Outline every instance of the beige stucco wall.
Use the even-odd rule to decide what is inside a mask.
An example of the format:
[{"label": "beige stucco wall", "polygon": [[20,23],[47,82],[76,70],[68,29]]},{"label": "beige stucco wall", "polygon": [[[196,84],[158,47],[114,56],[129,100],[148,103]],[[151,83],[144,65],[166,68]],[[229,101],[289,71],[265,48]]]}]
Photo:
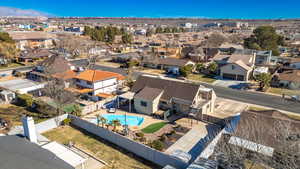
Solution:
[{"label": "beige stucco wall", "polygon": [[[241,75],[247,78],[244,79],[245,81],[249,80],[249,76],[251,71],[248,71],[239,66],[240,65],[234,64],[228,64],[226,65],[221,67],[221,76],[223,76],[223,74],[232,74]],[[232,65],[236,66],[235,67],[235,69],[232,69]]]},{"label": "beige stucco wall", "polygon": [[[153,100],[147,100],[139,98],[134,98],[134,105],[135,109],[137,112],[145,114],[150,115],[156,112],[158,109],[159,100],[162,94],[162,91],[161,94],[152,101]],[[141,105],[141,101],[143,101],[147,103],[147,107],[145,107]]]}]

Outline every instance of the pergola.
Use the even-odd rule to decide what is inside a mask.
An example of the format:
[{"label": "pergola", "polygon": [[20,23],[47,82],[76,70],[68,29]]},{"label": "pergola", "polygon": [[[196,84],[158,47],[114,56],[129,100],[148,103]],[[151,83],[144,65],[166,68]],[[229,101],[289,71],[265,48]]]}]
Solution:
[{"label": "pergola", "polygon": [[131,105],[132,101],[134,98],[135,93],[133,92],[127,92],[123,94],[118,96],[117,99],[117,103],[118,109],[120,107],[119,102],[120,104],[120,100],[119,99],[121,98],[129,100],[129,112],[131,112]]}]

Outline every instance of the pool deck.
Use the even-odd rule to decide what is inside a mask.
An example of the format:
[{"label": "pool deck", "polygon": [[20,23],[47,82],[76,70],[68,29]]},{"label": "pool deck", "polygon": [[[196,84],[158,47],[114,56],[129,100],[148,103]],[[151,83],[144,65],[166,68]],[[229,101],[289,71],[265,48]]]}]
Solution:
[{"label": "pool deck", "polygon": [[195,124],[191,130],[186,134],[182,137],[170,147],[164,153],[171,154],[176,150],[180,150],[187,153],[202,139],[208,134],[206,127],[207,124],[202,122],[198,122],[198,124]]},{"label": "pool deck", "polygon": [[154,118],[148,115],[135,113],[131,113],[118,109],[117,108],[116,113],[107,113],[107,110],[105,109],[103,109],[98,111],[87,115],[83,117],[83,119],[88,120],[92,118],[96,118],[97,115],[112,114],[121,115],[125,115],[125,113],[129,116],[136,116],[143,117],[144,119],[143,123],[139,126],[129,126],[129,128],[133,131],[139,130],[144,128],[151,124],[159,122],[163,122],[163,120],[157,119]]}]

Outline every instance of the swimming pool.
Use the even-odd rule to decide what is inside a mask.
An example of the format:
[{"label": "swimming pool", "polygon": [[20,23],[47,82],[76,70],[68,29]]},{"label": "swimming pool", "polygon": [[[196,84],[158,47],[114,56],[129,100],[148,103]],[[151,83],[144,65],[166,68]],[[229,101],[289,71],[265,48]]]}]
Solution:
[{"label": "swimming pool", "polygon": [[[105,114],[101,116],[105,118],[106,120],[107,118],[107,123],[111,123],[114,120],[119,120],[122,125],[128,124],[126,125],[130,126],[139,126],[143,123],[144,119],[143,117],[127,115],[125,116],[126,115],[114,114]],[[95,118],[90,121],[94,123],[97,124],[97,119]]]}]

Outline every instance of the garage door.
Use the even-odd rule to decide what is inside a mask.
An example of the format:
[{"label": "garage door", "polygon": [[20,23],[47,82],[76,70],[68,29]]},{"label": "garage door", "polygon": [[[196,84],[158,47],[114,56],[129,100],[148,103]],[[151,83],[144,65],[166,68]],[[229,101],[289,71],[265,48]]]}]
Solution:
[{"label": "garage door", "polygon": [[223,76],[224,79],[228,79],[235,80],[236,76],[235,74],[228,74],[224,73]]},{"label": "garage door", "polygon": [[237,75],[237,80],[242,81],[244,81],[244,76],[242,75]]},{"label": "garage door", "polygon": [[229,74],[224,73],[223,76],[224,79],[228,79],[235,80],[244,81],[244,76],[243,75]]}]

